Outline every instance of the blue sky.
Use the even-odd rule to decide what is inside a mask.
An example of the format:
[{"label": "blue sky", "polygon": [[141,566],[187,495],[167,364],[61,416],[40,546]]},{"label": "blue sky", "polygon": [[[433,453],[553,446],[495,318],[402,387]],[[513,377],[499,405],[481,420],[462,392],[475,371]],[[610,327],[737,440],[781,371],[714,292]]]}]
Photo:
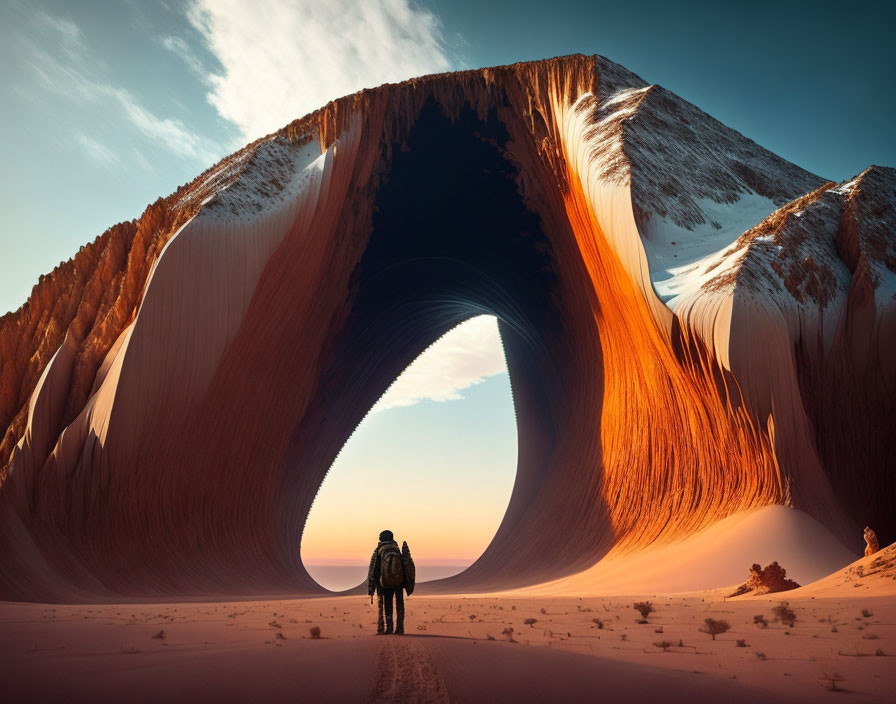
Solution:
[{"label": "blue sky", "polygon": [[499,64],[577,52],[602,54],[670,89],[775,152],[823,176],[841,181],[873,163],[896,165],[896,90],[895,3],[879,2],[634,3],[425,0],[409,6],[406,0],[310,0],[239,2],[235,0],[4,0],[0,6],[0,60],[5,69],[0,80],[0,146],[4,155],[0,193],[0,226],[4,255],[0,263],[0,312],[22,305],[37,279],[115,222],[138,216],[147,204],[189,180],[226,153],[341,94],[424,72]]},{"label": "blue sky", "polygon": [[[20,307],[38,278],[114,223],[139,216],[146,205],[187,182],[224,155],[345,93],[425,73],[500,64],[572,53],[600,53],[684,97],[767,148],[826,178],[843,181],[871,164],[896,165],[896,41],[896,4],[889,2],[637,2],[430,0],[206,0],[0,0],[0,146],[3,156],[0,189],[0,313]],[[358,430],[322,490],[311,516],[336,515],[360,481],[368,493],[379,490],[369,470],[385,461],[406,478],[420,472],[434,482],[453,466],[475,488],[471,519],[482,535],[463,544],[464,555],[481,549],[503,513],[515,470],[515,431],[506,373],[493,319],[464,328],[435,349]],[[421,437],[439,438],[440,428],[452,427],[464,437],[454,457],[436,463],[406,452],[400,461],[389,455],[411,427]],[[449,531],[451,500],[435,523]],[[387,490],[378,500],[387,507],[392,499]],[[468,418],[491,419],[489,423],[463,423]]]}]

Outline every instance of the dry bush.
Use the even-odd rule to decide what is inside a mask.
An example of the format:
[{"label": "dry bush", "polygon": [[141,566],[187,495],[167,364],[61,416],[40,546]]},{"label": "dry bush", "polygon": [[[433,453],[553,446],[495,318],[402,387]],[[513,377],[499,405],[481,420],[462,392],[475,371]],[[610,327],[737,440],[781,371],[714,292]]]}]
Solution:
[{"label": "dry bush", "polygon": [[636,602],[633,604],[633,608],[640,613],[643,619],[647,619],[650,613],[654,613],[655,609],[650,601],[644,601],[642,602]]},{"label": "dry bush", "polygon": [[863,617],[868,618],[872,617],[874,612],[868,609],[862,609],[861,613]]},{"label": "dry bush", "polygon": [[537,621],[537,619],[533,618],[527,618],[524,620],[524,624],[529,625],[530,625],[531,628]]},{"label": "dry bush", "polygon": [[592,620],[595,625],[596,625],[598,629],[603,629],[604,627],[604,622],[599,618],[593,618]]},{"label": "dry bush", "polygon": [[827,671],[822,673],[820,678],[824,686],[830,691],[839,691],[838,683],[843,681],[844,677],[839,673],[835,671]]},{"label": "dry bush", "polygon": [[669,648],[673,646],[673,643],[669,641],[664,640],[662,641],[653,643],[654,646],[660,648],[665,652],[667,652]]},{"label": "dry bush", "polygon": [[153,639],[156,639],[165,640],[167,636],[164,630],[160,630],[160,631],[152,636]]},{"label": "dry bush", "polygon": [[746,642],[745,639],[740,639],[736,640],[736,647],[739,647],[744,648],[748,647]]},{"label": "dry bush", "polygon": [[321,630],[319,626],[314,626],[309,629],[310,635],[312,639],[321,639]]},{"label": "dry bush", "polygon": [[281,640],[285,640],[288,638],[281,632],[277,632],[275,636],[276,639]]},{"label": "dry bush", "polygon": [[730,629],[730,625],[727,621],[710,618],[706,618],[704,622],[704,626],[699,629],[699,630],[712,636],[713,640],[716,640],[716,635],[724,633]]},{"label": "dry bush", "polygon": [[765,653],[760,651],[756,651],[755,654],[758,659],[762,660],[766,660],[767,658],[766,654]]},{"label": "dry bush", "polygon": [[789,602],[785,601],[782,601],[775,607],[772,610],[775,615],[776,619],[781,621],[785,626],[793,627],[797,619],[794,611],[789,606]]},{"label": "dry bush", "polygon": [[768,622],[762,614],[753,616],[753,623],[762,629],[768,627]]},{"label": "dry bush", "polygon": [[502,635],[506,636],[507,640],[510,642],[514,642],[513,639],[514,629],[511,627],[507,627],[502,630]]}]

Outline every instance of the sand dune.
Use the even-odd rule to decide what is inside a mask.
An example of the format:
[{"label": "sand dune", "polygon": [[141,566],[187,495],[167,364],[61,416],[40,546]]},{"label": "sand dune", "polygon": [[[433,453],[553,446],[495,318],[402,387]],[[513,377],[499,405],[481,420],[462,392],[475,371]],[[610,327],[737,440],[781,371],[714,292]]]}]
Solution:
[{"label": "sand dune", "polygon": [[600,595],[692,592],[730,586],[744,582],[752,563],[768,564],[775,560],[784,566],[789,577],[804,585],[826,576],[853,562],[858,556],[847,549],[825,526],[799,510],[780,506],[771,506],[743,512],[730,516],[697,534],[671,544],[618,554],[611,553],[590,569],[572,576],[519,590],[519,594],[546,595]]}]

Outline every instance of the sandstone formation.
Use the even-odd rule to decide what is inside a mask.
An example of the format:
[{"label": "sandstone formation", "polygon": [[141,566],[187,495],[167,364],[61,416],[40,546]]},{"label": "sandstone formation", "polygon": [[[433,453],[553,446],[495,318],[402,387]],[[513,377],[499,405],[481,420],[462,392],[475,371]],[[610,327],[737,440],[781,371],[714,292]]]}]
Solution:
[{"label": "sandstone formation", "polygon": [[734,597],[746,594],[759,595],[795,589],[801,587],[798,583],[786,577],[786,570],[775,561],[764,568],[759,564],[753,564],[750,569],[748,581],[741,585],[729,596]]},{"label": "sandstone formation", "polygon": [[870,527],[866,526],[864,530],[863,536],[866,544],[864,552],[865,557],[871,556],[880,550],[878,538],[875,533]]},{"label": "sandstone formation", "polygon": [[736,511],[773,504],[794,505],[822,520],[848,544],[866,518],[893,540],[896,444],[896,171],[874,166],[844,184],[829,183],[772,154],[683,100],[601,57],[574,57],[421,78],[344,97],[243,149],[147,210],[139,220],[114,227],[40,282],[23,308],[0,319],[0,566],[0,598],[62,600],[151,595],[311,593],[320,590],[300,564],[299,544],[311,501],[342,444],[395,377],[436,338],[468,317],[487,311],[499,317],[519,427],[519,470],[506,515],[490,547],[470,569],[445,583],[454,590],[520,586],[591,567],[605,555],[689,535]]}]

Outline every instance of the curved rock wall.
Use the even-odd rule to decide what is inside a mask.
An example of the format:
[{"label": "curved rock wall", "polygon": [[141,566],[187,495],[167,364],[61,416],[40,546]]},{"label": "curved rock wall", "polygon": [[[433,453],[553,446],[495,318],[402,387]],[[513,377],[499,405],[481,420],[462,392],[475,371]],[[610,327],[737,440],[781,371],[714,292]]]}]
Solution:
[{"label": "curved rock wall", "polygon": [[[796,503],[848,539],[858,523],[892,531],[892,448],[894,360],[892,230],[879,226],[893,209],[890,169],[845,189],[807,232],[791,238],[772,222],[776,247],[802,263],[803,276],[781,277],[777,260],[749,255],[769,235],[742,233],[770,213],[822,185],[823,181],[774,156],[675,97],[600,57],[577,57],[417,79],[348,96],[243,149],[149,210],[140,221],[115,227],[39,284],[26,306],[0,320],[3,479],[0,498],[0,598],[58,600],[163,595],[249,595],[319,591],[299,561],[300,536],[313,499],[341,445],[394,378],[427,346],[457,322],[483,311],[498,315],[510,370],[520,445],[518,475],[504,521],[488,549],[470,569],[441,585],[447,589],[486,589],[524,585],[586,569],[608,554],[684,537],[742,508]],[[807,306],[799,282],[828,281],[831,293]],[[859,459],[842,464],[857,427],[864,443]],[[869,391],[861,402],[843,405],[847,384]]]}]

